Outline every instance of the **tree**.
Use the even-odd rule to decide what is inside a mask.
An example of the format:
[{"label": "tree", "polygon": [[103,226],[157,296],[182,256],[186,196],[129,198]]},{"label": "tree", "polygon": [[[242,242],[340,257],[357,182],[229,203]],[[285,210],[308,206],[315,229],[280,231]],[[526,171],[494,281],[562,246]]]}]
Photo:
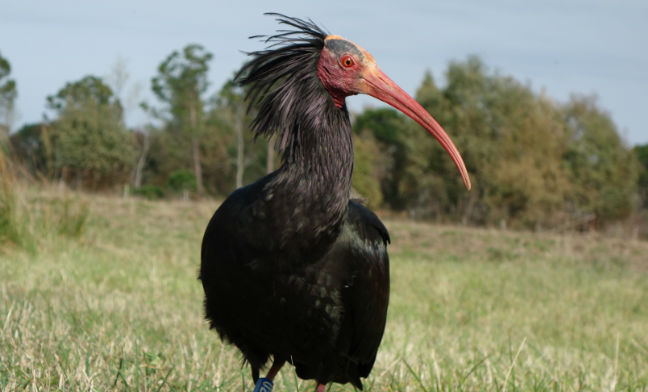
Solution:
[{"label": "tree", "polygon": [[492,104],[495,100],[494,77],[489,77],[487,67],[476,56],[469,56],[465,62],[451,62],[445,74],[446,86],[439,90],[429,77],[417,92],[417,98],[421,98],[423,107],[434,115],[454,140],[462,154],[473,183],[472,192],[465,192],[457,179],[456,170],[446,157],[442,148],[435,144],[429,154],[431,168],[444,180],[435,182],[436,188],[445,202],[445,207],[442,211],[466,223],[484,224],[493,222],[492,210],[486,201],[486,193],[493,188],[489,183],[492,173],[488,168],[492,161],[498,158],[497,149],[498,125],[494,124],[491,109]]},{"label": "tree", "polygon": [[7,137],[11,121],[11,117],[13,112],[14,104],[17,94],[16,84],[15,80],[9,78],[9,74],[11,73],[11,67],[9,61],[3,57],[0,52],[0,142]]},{"label": "tree", "polygon": [[[134,189],[138,189],[143,185],[145,169],[150,160],[149,151],[150,153],[152,134],[157,130],[149,120],[149,123],[134,130],[135,142],[135,146],[138,153],[137,163],[134,168],[132,176]],[[154,108],[150,107],[147,102],[140,102],[139,106],[141,110],[147,114],[150,120],[153,120],[157,115]],[[115,72],[116,76],[121,73]]]},{"label": "tree", "polygon": [[54,95],[47,97],[48,106],[58,115],[51,125],[51,132],[47,136],[47,141],[52,147],[52,164],[58,177],[74,185],[94,189],[105,188],[125,181],[130,173],[134,159],[133,135],[125,128],[121,104],[101,78],[94,76],[87,76],[77,81],[68,83]]},{"label": "tree", "polygon": [[648,143],[643,145],[639,145],[634,147],[634,152],[637,159],[639,163],[639,172],[638,183],[639,193],[641,198],[643,202],[643,208],[648,208]]},{"label": "tree", "polygon": [[379,208],[383,199],[379,179],[384,176],[380,172],[383,168],[380,148],[372,135],[367,130],[361,135],[354,135],[354,163],[352,183],[353,189],[361,195],[366,201],[368,206],[372,208]]},{"label": "tree", "polygon": [[[611,119],[589,98],[572,99],[566,106],[558,104],[512,78],[492,71],[477,57],[471,56],[464,61],[450,63],[445,74],[446,85],[438,88],[430,72],[426,73],[416,95],[417,101],[436,118],[455,142],[463,157],[473,182],[472,192],[466,192],[453,164],[442,147],[416,124],[390,109],[370,109],[358,115],[353,128],[360,139],[367,129],[380,146],[384,161],[373,163],[374,171],[363,171],[379,180],[385,202],[393,209],[407,211],[411,217],[446,219],[468,223],[533,228],[582,226],[583,221],[598,224],[625,218],[632,210],[636,193],[637,166],[635,158],[623,144]],[[383,163],[386,170],[375,170]]]},{"label": "tree", "polygon": [[484,170],[490,174],[485,180],[484,200],[489,209],[489,219],[504,225],[510,224],[514,226],[536,228],[556,227],[566,219],[565,205],[569,194],[572,190],[568,172],[564,167],[563,160],[568,147],[568,138],[558,108],[550,101],[534,94],[529,88],[510,78],[498,78],[494,88],[496,92],[491,109],[492,123],[497,131],[496,136],[492,142],[496,149],[496,156],[485,163]]},{"label": "tree", "polygon": [[473,181],[473,191],[464,192],[452,162],[448,160],[442,148],[435,143],[425,155],[430,158],[426,168],[437,175],[437,179],[428,182],[437,199],[441,200],[443,214],[468,223],[511,225],[536,228],[556,226],[565,216],[564,206],[570,189],[569,176],[562,163],[566,150],[567,139],[560,108],[555,104],[514,79],[491,71],[476,57],[472,56],[463,62],[451,62],[446,73],[446,86],[440,90],[435,84],[430,74],[426,75],[416,97],[427,110],[435,116],[455,141],[463,156]]},{"label": "tree", "polygon": [[234,131],[236,143],[236,188],[243,186],[243,178],[245,167],[245,133],[244,124],[246,121],[246,105],[244,101],[244,94],[241,88],[239,87],[230,79],[225,84],[221,90],[217,99],[217,107],[220,109],[221,117]]},{"label": "tree", "polygon": [[135,130],[134,133],[138,154],[137,162],[134,168],[132,177],[133,179],[133,185],[135,189],[140,188],[142,185],[144,172],[150,148],[150,142],[151,126],[145,126]]},{"label": "tree", "polygon": [[565,162],[571,174],[571,182],[577,186],[571,196],[572,212],[577,215],[592,214],[595,224],[601,225],[607,222],[624,218],[633,210],[639,173],[639,164],[634,153],[624,145],[609,115],[596,106],[596,97],[586,96],[573,96],[564,108],[564,120],[568,130],[569,146]]},{"label": "tree", "polygon": [[10,136],[10,144],[13,155],[21,162],[22,166],[34,175],[42,174],[49,175],[49,171],[48,162],[51,161],[51,151],[46,143],[47,124],[43,123],[35,123],[33,124],[26,124]]},{"label": "tree", "polygon": [[241,187],[244,183],[254,180],[267,173],[269,162],[268,152],[272,147],[269,141],[256,139],[251,131],[249,132],[248,126],[254,115],[256,108],[249,109],[245,100],[245,91],[230,78],[223,86],[213,100],[214,104],[210,113],[210,119],[213,126],[213,136],[226,138],[230,140],[228,154],[235,170],[235,188]]},{"label": "tree", "polygon": [[[367,153],[374,149],[371,145],[375,144],[381,153],[380,159],[371,159],[371,162],[361,163],[368,168],[354,172],[354,186],[361,194],[363,188],[373,188],[368,179],[356,178],[357,176],[370,175],[378,182],[382,196],[376,205],[383,201],[392,209],[399,210],[405,208],[404,198],[399,189],[403,180],[404,169],[407,161],[412,157],[408,154],[407,137],[407,121],[401,114],[390,108],[381,108],[377,109],[366,109],[354,119],[353,128],[356,140],[361,142],[356,147],[357,158],[370,157]],[[367,184],[366,186],[357,185],[358,180]],[[364,146],[362,140],[367,140]]]},{"label": "tree", "polygon": [[158,74],[152,80],[152,90],[159,99],[166,104],[169,115],[167,129],[181,138],[186,138],[190,140],[192,165],[196,180],[198,193],[202,195],[204,191],[200,151],[200,142],[205,129],[204,107],[205,103],[203,97],[208,87],[207,74],[209,68],[208,64],[212,57],[211,53],[205,51],[201,45],[192,44],[187,46],[181,51],[174,51],[158,66]]},{"label": "tree", "polygon": [[60,114],[67,109],[74,107],[79,107],[91,103],[100,106],[110,106],[117,116],[121,116],[122,107],[120,102],[114,95],[112,90],[100,77],[89,75],[77,81],[69,82],[55,94],[47,97],[47,104],[48,108]]}]

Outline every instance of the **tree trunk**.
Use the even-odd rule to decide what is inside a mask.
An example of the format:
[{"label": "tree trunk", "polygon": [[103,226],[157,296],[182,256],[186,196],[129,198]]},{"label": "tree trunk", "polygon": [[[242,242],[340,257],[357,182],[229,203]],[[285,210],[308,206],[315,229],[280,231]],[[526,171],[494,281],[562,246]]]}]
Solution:
[{"label": "tree trunk", "polygon": [[242,118],[242,112],[241,108],[237,108],[235,112],[235,128],[237,143],[237,160],[236,183],[236,188],[240,188],[243,184],[244,164],[244,140]]},{"label": "tree trunk", "polygon": [[43,120],[41,123],[41,133],[40,138],[42,141],[44,149],[46,170],[48,179],[53,179],[55,178],[53,157],[50,137],[48,128]]},{"label": "tree trunk", "polygon": [[6,141],[7,145],[8,145],[9,135],[9,128],[8,124],[6,125],[0,122],[0,146],[4,145]]},{"label": "tree trunk", "polygon": [[150,145],[149,131],[146,131],[142,133],[144,137],[143,141],[143,145],[141,153],[138,159],[133,177],[134,182],[133,185],[135,189],[140,188],[142,183],[143,170],[145,165],[146,159]]},{"label": "tree trunk", "polygon": [[475,185],[473,190],[468,197],[468,202],[466,207],[463,212],[463,215],[461,221],[464,226],[470,224],[474,208],[477,201],[478,191],[478,184]]},{"label": "tree trunk", "polygon": [[197,121],[197,116],[196,109],[194,104],[189,106],[192,138],[192,155],[193,159],[194,173],[196,180],[197,191],[198,195],[203,196],[204,192],[202,177],[202,173],[200,159],[199,143]]},{"label": "tree trunk", "polygon": [[199,149],[199,141],[197,136],[193,136],[192,139],[193,165],[194,163],[194,174],[196,178],[197,191],[199,195],[203,196],[204,190],[202,180],[202,173],[200,160]]}]

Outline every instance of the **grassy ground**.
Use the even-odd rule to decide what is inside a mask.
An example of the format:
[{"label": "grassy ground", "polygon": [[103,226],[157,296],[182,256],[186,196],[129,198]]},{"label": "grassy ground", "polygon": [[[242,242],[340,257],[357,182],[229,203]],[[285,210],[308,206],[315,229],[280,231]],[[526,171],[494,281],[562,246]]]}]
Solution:
[{"label": "grassy ground", "polygon": [[[386,334],[374,369],[364,388],[370,391],[561,391],[648,390],[648,244],[592,235],[557,235],[507,232],[386,220],[392,235],[392,298]],[[27,390],[252,391],[248,367],[242,367],[240,354],[221,344],[216,334],[209,331],[201,315],[202,290],[197,277],[201,234],[217,203],[213,202],[155,202],[22,189],[17,192],[14,221],[27,222],[19,229],[32,237],[26,245],[5,239],[0,241],[0,391]],[[312,391],[314,382],[298,381],[292,368],[285,367],[277,380],[275,391]],[[351,386],[333,385],[329,391],[353,391]]]}]

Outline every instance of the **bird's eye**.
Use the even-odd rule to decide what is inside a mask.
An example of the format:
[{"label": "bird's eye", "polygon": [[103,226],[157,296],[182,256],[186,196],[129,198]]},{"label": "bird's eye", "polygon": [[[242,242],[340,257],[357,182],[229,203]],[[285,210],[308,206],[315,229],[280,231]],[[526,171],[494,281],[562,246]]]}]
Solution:
[{"label": "bird's eye", "polygon": [[341,57],[340,61],[343,66],[347,68],[351,67],[354,65],[354,61],[351,55],[345,55]]}]

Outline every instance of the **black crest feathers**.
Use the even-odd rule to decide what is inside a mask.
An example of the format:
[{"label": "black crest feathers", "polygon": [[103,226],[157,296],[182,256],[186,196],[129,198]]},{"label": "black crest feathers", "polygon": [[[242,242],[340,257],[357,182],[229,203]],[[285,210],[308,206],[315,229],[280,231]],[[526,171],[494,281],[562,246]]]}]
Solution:
[{"label": "black crest feathers", "polygon": [[315,116],[307,116],[318,107],[323,107],[326,100],[332,100],[317,77],[317,63],[327,35],[323,30],[310,20],[289,17],[278,13],[265,13],[275,17],[279,24],[286,25],[290,29],[280,29],[273,35],[257,35],[249,38],[261,38],[267,45],[265,50],[248,53],[252,58],[241,68],[234,79],[237,83],[246,88],[249,107],[258,110],[255,118],[252,123],[252,128],[256,136],[262,135],[271,136],[277,134],[277,144],[284,154],[284,159],[288,158],[300,139],[299,133],[302,128],[312,128],[312,124],[303,123],[317,121]]}]

